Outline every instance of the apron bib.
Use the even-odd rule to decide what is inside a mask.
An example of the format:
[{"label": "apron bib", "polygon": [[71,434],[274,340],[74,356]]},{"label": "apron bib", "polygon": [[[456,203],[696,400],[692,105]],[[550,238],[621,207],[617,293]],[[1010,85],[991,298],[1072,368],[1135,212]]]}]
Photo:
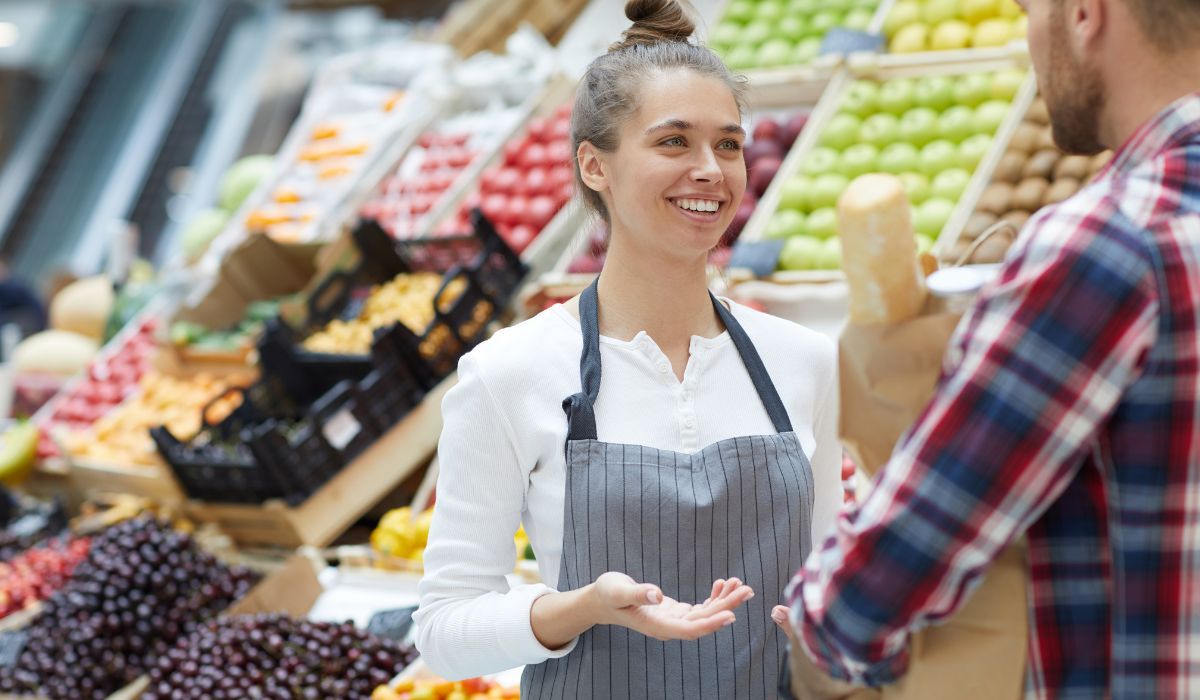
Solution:
[{"label": "apron bib", "polygon": [[775,387],[751,341],[731,313],[713,296],[712,301],[737,348],[777,433],[726,439],[692,454],[598,441],[594,409],[601,378],[597,293],[594,283],[580,297],[580,320],[583,333],[581,392],[563,400],[569,423],[566,451],[566,488],[563,549],[558,590],[580,589],[607,571],[621,571],[637,581],[658,585],[668,597],[695,603],[706,599],[716,578],[737,577],[753,588],[756,597],[736,610],[737,622],[697,641],[659,641],[623,627],[599,625],[582,634],[570,655],[525,668],[520,695],[526,700],[658,698],[776,699],[788,640],[770,619],[770,609],[782,601],[784,588],[809,551],[814,493],[812,472]]}]

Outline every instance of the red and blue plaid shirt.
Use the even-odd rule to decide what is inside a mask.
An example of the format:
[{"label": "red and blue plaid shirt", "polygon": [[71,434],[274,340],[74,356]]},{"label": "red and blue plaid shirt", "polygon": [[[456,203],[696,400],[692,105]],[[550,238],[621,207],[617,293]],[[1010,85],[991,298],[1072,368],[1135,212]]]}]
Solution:
[{"label": "red and blue plaid shirt", "polygon": [[1022,232],[996,282],[985,289],[950,341],[937,394],[905,437],[859,509],[844,513],[823,549],[813,554],[788,590],[793,620],[810,655],[833,676],[871,685],[887,684],[905,673],[908,634],[945,618],[961,606],[999,551],[1024,534],[1029,541],[1030,627],[1027,697],[1092,700],[1103,698],[1200,699],[1200,93],[1179,99],[1136,133],[1099,177],[1076,197],[1038,213]]}]

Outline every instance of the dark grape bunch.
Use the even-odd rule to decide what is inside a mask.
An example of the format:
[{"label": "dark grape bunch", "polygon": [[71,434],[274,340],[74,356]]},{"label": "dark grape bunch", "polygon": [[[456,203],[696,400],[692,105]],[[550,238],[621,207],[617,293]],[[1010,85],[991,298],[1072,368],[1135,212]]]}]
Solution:
[{"label": "dark grape bunch", "polygon": [[12,668],[0,669],[0,693],[43,696],[52,700],[102,699],[139,677],[154,665],[155,660],[202,623],[213,618],[247,592],[257,577],[242,567],[227,567],[201,548],[190,537],[151,517],[142,517],[113,526],[94,538],[87,558],[78,565],[67,584],[45,601],[43,611],[29,628],[29,641]]},{"label": "dark grape bunch", "polygon": [[159,658],[150,675],[150,687],[141,700],[179,700],[191,698],[210,700],[253,698],[286,700],[301,699],[368,699],[375,688],[387,682],[416,658],[417,652],[411,647],[374,636],[349,624],[323,623],[294,619],[280,613],[220,619],[206,624]]}]

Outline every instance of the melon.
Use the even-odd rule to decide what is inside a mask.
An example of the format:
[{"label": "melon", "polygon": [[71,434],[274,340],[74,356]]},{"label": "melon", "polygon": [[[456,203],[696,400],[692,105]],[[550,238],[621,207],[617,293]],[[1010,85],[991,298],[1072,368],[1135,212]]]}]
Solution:
[{"label": "melon", "polygon": [[48,330],[28,337],[19,344],[14,351],[12,362],[17,373],[43,373],[66,377],[74,375],[82,371],[97,353],[99,346],[95,340],[69,331],[59,330]]},{"label": "melon", "polygon": [[97,276],[79,280],[62,289],[51,302],[49,313],[50,327],[57,330],[67,331],[98,340],[103,337],[105,326],[113,308],[115,296],[112,284],[106,276]]},{"label": "melon", "polygon": [[194,262],[199,260],[210,244],[221,232],[228,221],[229,213],[222,209],[206,209],[199,212],[189,220],[181,236],[181,246],[187,261]]},{"label": "melon", "polygon": [[270,177],[274,168],[274,157],[269,155],[251,155],[238,160],[224,175],[219,186],[219,206],[227,212],[235,212],[250,194],[257,188],[260,183]]},{"label": "melon", "polygon": [[26,478],[30,473],[34,465],[39,437],[39,430],[34,424],[21,421],[0,434],[0,481],[10,486],[15,485]]}]

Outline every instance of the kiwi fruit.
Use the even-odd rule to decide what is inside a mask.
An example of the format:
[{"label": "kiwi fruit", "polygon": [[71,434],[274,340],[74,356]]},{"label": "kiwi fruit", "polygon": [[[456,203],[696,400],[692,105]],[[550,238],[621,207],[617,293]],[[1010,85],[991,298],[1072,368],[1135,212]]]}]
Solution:
[{"label": "kiwi fruit", "polygon": [[1016,229],[1020,230],[1028,221],[1032,215],[1029,211],[1017,209],[1009,212],[1003,215],[1000,220],[1004,221],[1013,225]]},{"label": "kiwi fruit", "polygon": [[1038,97],[1031,105],[1026,116],[1027,120],[1036,124],[1045,126],[1050,124],[1050,119],[1047,106],[1043,98]]},{"label": "kiwi fruit", "polygon": [[1059,178],[1047,189],[1043,198],[1043,204],[1044,206],[1058,203],[1067,199],[1079,191],[1081,185],[1079,180],[1071,178]]},{"label": "kiwi fruit", "polygon": [[963,230],[962,237],[968,240],[975,240],[985,231],[995,224],[999,219],[994,213],[980,211],[973,214],[968,220]]},{"label": "kiwi fruit", "polygon": [[1087,178],[1091,171],[1092,163],[1092,159],[1086,156],[1067,155],[1062,158],[1055,167],[1054,172],[1054,179],[1056,181],[1066,178],[1081,181]]},{"label": "kiwi fruit", "polygon": [[1056,150],[1050,149],[1045,149],[1037,152],[1026,162],[1022,172],[1022,179],[1035,178],[1042,178],[1049,179],[1053,172],[1061,157],[1060,153]]},{"label": "kiwi fruit", "polygon": [[1016,184],[1021,178],[1021,174],[1028,158],[1026,154],[1013,150],[1009,150],[1002,157],[994,173],[994,181]]},{"label": "kiwi fruit", "polygon": [[1007,235],[998,234],[991,237],[981,243],[975,250],[969,262],[980,264],[1001,263],[1010,248],[1012,241]]},{"label": "kiwi fruit", "polygon": [[1094,175],[1104,168],[1113,158],[1113,151],[1105,151],[1092,157],[1090,164],[1090,174]]},{"label": "kiwi fruit", "polygon": [[1036,146],[1037,150],[1054,150],[1058,151],[1057,145],[1053,138],[1053,133],[1051,127],[1042,127],[1038,135]]},{"label": "kiwi fruit", "polygon": [[1009,145],[1010,150],[1019,151],[1026,154],[1033,153],[1037,148],[1041,127],[1027,121],[1020,124],[1014,133]]},{"label": "kiwi fruit", "polygon": [[1024,179],[1014,192],[1012,199],[1012,207],[1032,211],[1040,208],[1049,185],[1048,181],[1042,177],[1032,177]]},{"label": "kiwi fruit", "polygon": [[1012,199],[1014,192],[1014,186],[1006,182],[994,182],[985,189],[978,203],[977,208],[980,212],[984,212],[997,216],[1009,210],[1012,206]]},{"label": "kiwi fruit", "polygon": [[971,241],[964,238],[960,238],[943,257],[944,260],[951,263],[957,263],[963,256],[971,245]]}]

